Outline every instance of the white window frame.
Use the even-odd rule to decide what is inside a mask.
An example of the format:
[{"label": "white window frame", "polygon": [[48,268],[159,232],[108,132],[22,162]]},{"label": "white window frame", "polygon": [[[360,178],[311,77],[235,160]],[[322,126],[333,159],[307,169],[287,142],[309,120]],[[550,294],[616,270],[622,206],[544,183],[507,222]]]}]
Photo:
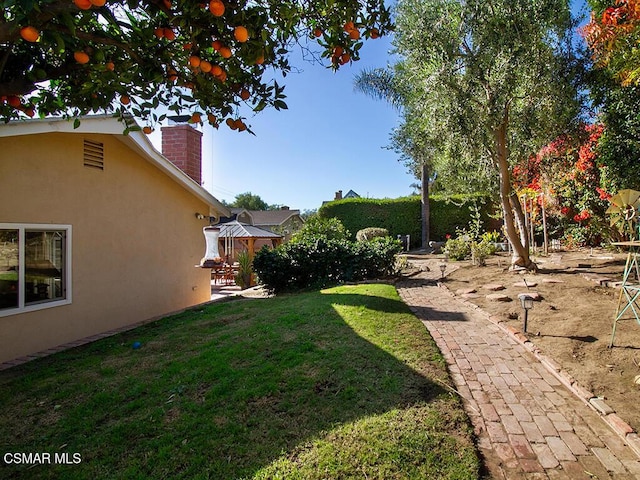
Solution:
[{"label": "white window frame", "polygon": [[[19,253],[18,264],[18,308],[9,308],[0,310],[0,318],[14,315],[67,305],[72,303],[72,263],[71,259],[72,249],[72,225],[44,224],[0,223],[0,230],[18,230],[18,236]],[[37,231],[65,231],[65,270],[63,278],[65,295],[65,298],[61,299],[27,305],[25,305],[25,232],[34,230]]]}]

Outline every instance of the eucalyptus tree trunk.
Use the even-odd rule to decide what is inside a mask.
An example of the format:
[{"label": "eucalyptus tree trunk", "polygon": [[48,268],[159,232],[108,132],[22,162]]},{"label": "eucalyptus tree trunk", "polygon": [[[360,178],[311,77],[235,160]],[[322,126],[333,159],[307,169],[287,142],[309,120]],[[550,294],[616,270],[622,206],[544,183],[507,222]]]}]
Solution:
[{"label": "eucalyptus tree trunk", "polygon": [[422,244],[422,249],[428,249],[430,238],[430,210],[429,187],[429,168],[426,162],[423,161],[421,167],[421,206]]}]

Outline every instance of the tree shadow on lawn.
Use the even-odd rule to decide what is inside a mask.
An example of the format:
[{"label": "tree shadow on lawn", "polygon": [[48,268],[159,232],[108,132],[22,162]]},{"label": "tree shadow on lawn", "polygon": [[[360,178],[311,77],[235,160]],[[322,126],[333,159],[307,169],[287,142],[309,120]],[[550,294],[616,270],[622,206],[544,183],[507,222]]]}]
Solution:
[{"label": "tree shadow on lawn", "polygon": [[[0,428],[12,441],[5,451],[43,452],[63,450],[82,454],[82,464],[9,468],[14,478],[249,478],[283,457],[300,455],[314,441],[347,424],[399,410],[401,416],[410,410],[425,416],[422,423],[439,438],[438,443],[453,441],[455,453],[473,451],[473,445],[468,443],[468,424],[448,392],[433,380],[449,382],[442,357],[426,331],[398,298],[387,298],[346,287],[338,290],[214,305],[171,317],[135,330],[19,367],[8,376],[0,372]],[[427,443],[415,451],[428,456],[432,449]],[[131,349],[133,340],[143,343],[141,349]],[[421,441],[429,442],[429,435],[421,433]]]}]

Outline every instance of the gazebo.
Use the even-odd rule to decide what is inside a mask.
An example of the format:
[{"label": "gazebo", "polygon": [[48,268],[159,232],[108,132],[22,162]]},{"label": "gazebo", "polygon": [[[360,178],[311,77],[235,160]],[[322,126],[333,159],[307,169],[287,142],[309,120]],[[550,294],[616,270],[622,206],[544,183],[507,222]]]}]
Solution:
[{"label": "gazebo", "polygon": [[282,243],[283,237],[271,231],[250,225],[244,224],[234,220],[229,222],[217,225],[220,230],[219,240],[223,248],[223,256],[228,263],[234,263],[236,256],[234,252],[246,250],[252,258],[256,251],[266,245],[274,248]]}]

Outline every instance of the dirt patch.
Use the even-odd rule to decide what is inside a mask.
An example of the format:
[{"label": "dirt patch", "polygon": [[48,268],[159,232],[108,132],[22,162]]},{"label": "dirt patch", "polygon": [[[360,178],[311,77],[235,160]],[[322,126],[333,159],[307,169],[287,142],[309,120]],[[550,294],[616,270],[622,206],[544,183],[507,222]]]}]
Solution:
[{"label": "dirt patch", "polygon": [[[621,281],[627,253],[613,253],[601,250],[580,252],[560,252],[536,259],[540,270],[537,274],[508,272],[509,258],[506,254],[489,258],[485,267],[476,267],[467,262],[452,262],[448,264],[448,274],[444,282],[450,290],[517,329],[523,330],[524,312],[518,297],[520,293],[537,293],[541,297],[529,312],[526,336],[547,356],[551,357],[576,379],[578,383],[606,401],[636,431],[640,431],[640,385],[633,381],[640,372],[640,326],[633,318],[618,322],[614,346],[610,349],[613,322],[620,295],[620,289],[599,284]],[[509,297],[510,301],[492,301],[486,297],[496,292],[483,287],[488,285],[501,285],[505,287],[498,292]]]}]

